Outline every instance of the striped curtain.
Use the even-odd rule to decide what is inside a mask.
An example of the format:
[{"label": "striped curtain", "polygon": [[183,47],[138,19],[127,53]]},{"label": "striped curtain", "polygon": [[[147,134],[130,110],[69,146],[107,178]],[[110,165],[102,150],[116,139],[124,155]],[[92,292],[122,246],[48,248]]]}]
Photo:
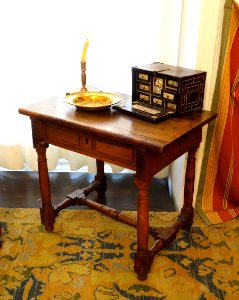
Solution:
[{"label": "striped curtain", "polygon": [[226,0],[225,5],[221,44],[220,56],[216,84],[211,110],[217,111],[218,116],[215,122],[208,127],[203,164],[202,165],[197,196],[196,207],[197,212],[207,224],[215,224],[231,220],[239,215],[239,5],[237,0]]}]

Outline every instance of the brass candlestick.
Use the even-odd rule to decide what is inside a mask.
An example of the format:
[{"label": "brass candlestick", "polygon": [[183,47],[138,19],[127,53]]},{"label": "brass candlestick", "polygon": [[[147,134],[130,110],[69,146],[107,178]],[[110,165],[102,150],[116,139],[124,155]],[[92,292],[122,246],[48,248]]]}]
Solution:
[{"label": "brass candlestick", "polygon": [[81,61],[81,78],[82,86],[81,91],[85,92],[86,90],[87,92],[86,83],[86,61]]}]

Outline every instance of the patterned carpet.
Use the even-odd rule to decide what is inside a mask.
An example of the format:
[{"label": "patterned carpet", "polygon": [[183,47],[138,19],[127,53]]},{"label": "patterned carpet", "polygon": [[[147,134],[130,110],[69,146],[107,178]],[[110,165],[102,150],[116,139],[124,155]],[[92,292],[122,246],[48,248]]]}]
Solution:
[{"label": "patterned carpet", "polygon": [[[133,270],[133,258],[136,246],[136,229],[110,219],[94,211],[65,210],[60,213],[53,233],[46,233],[40,222],[39,209],[13,209],[1,208],[0,217],[3,233],[2,239],[3,245],[0,251],[0,300],[60,299],[113,300],[117,299],[158,300],[167,299],[172,300],[239,299],[239,218],[222,224],[207,226],[196,216],[191,233],[182,230],[177,238],[168,249],[163,250],[156,256],[147,280],[143,281],[138,281]],[[150,213],[150,224],[155,225],[167,225],[175,221],[176,213]]]}]

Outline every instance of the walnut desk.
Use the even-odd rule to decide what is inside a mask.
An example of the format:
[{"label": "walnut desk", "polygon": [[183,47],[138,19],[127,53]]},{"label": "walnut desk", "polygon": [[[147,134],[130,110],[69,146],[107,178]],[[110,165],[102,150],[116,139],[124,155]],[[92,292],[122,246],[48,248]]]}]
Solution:
[{"label": "walnut desk", "polygon": [[[194,210],[192,205],[195,173],[195,154],[201,141],[202,133],[202,127],[214,119],[217,114],[207,111],[198,111],[182,117],[169,119],[156,124],[152,124],[126,115],[112,109],[96,112],[83,112],[66,103],[63,98],[54,97],[18,110],[18,112],[31,118],[33,144],[38,156],[38,163],[39,181],[42,200],[41,215],[41,221],[47,231],[53,231],[55,219],[61,210],[72,205],[85,205],[119,221],[126,223],[137,228],[137,250],[134,260],[134,268],[139,280],[145,280],[149,271],[154,258],[158,251],[173,241],[181,228],[189,230],[193,222]],[[159,171],[186,152],[188,152],[184,193],[184,204],[176,222],[172,227],[158,228],[149,225],[149,189],[152,177]],[[51,200],[51,192],[47,164],[46,151],[50,144],[65,148],[92,157],[96,159],[97,173],[93,182],[90,186],[73,192],[66,197],[60,204],[53,207]],[[134,180],[138,190],[137,209],[137,220],[131,219],[119,211],[88,199],[87,195],[94,190],[98,192],[98,196],[103,198],[106,190],[106,176],[104,172],[104,161],[130,169],[135,171]],[[148,241],[149,234],[156,240],[153,246],[149,248]]]}]

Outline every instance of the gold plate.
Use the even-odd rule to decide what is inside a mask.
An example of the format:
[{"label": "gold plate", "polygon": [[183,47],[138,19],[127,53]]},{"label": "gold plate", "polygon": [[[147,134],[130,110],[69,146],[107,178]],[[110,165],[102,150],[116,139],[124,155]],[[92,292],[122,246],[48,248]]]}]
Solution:
[{"label": "gold plate", "polygon": [[121,96],[112,93],[100,92],[81,92],[72,94],[66,96],[66,102],[69,104],[74,105],[77,109],[81,110],[90,111],[96,111],[103,110],[117,103],[121,100]]}]

